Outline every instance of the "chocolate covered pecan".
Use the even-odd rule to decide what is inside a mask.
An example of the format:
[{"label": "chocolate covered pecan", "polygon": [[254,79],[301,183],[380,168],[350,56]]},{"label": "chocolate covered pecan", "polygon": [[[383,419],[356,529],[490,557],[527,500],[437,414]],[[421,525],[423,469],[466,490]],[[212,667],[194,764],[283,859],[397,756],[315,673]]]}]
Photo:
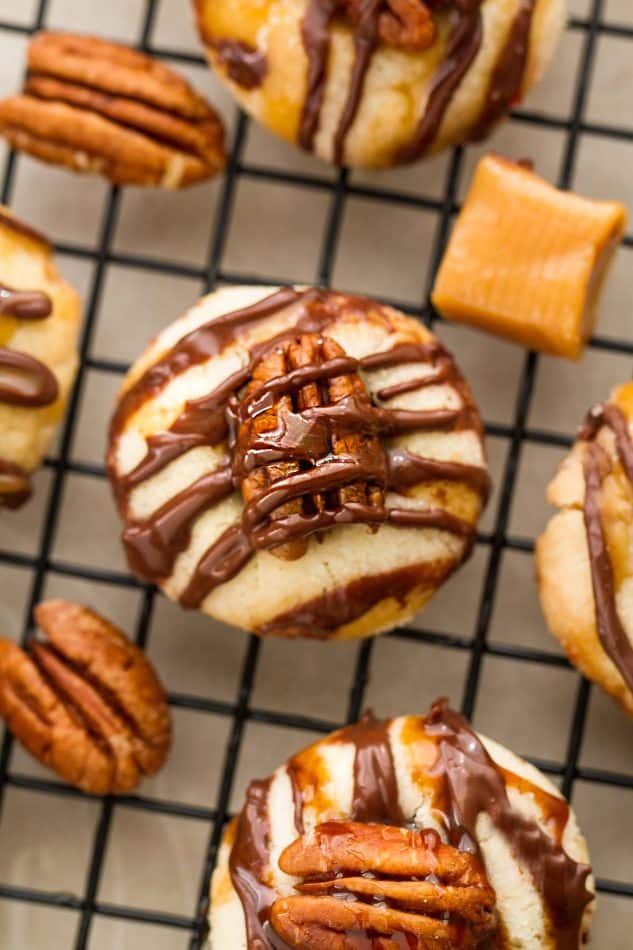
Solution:
[{"label": "chocolate covered pecan", "polygon": [[[275,499],[275,485],[282,483],[288,487],[280,497],[289,497],[266,513],[271,522],[280,521],[302,523],[311,518],[317,520],[333,508],[354,505],[377,509],[384,503],[383,485],[386,478],[384,455],[379,438],[345,422],[371,406],[370,397],[357,371],[357,362],[349,358],[337,342],[326,336],[303,334],[295,339],[273,346],[254,366],[250,382],[237,409],[238,426],[235,449],[236,467],[246,505],[254,506],[267,495]],[[304,555],[308,542],[305,536],[271,548],[278,557],[290,560]],[[343,476],[341,480],[319,479],[319,465],[339,459]],[[317,490],[302,489],[301,472],[311,472],[310,480]],[[294,476],[296,491],[290,485]],[[368,471],[374,478],[366,478]]]},{"label": "chocolate covered pecan", "polygon": [[45,161],[65,166],[75,171],[99,173],[117,184],[156,185],[168,188],[180,188],[217,174],[225,164],[223,124],[215,111],[183,78],[143,53],[95,38],[43,31],[31,41],[28,51],[28,72],[22,93],[0,102],[0,130],[12,146]]},{"label": "chocolate covered pecan", "polygon": [[109,622],[90,609],[60,600],[53,600],[38,605],[34,614],[47,639],[31,639],[26,652],[9,640],[0,640],[0,713],[13,733],[34,757],[57,772],[63,779],[89,793],[98,795],[127,793],[137,786],[143,774],[154,774],[164,764],[170,747],[171,729],[169,710],[163,689],[142,651]]}]

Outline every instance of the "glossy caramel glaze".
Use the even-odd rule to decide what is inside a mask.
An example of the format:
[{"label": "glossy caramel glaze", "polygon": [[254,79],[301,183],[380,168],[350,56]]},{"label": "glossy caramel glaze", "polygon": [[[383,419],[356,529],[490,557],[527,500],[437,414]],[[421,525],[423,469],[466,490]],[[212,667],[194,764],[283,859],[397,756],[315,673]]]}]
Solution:
[{"label": "glossy caramel glaze", "polygon": [[[413,776],[432,796],[433,815],[439,816],[447,843],[486,862],[480,852],[476,827],[480,815],[486,814],[531,878],[550,917],[556,950],[578,950],[582,938],[583,916],[593,896],[586,886],[590,868],[571,859],[561,844],[570,814],[567,802],[496,764],[466,720],[441,700],[434,704],[428,717],[407,717],[401,732],[401,741],[413,751],[420,768]],[[286,770],[292,786],[295,829],[299,838],[304,832],[304,809],[316,809],[322,821],[340,820],[411,828],[401,808],[401,796],[392,748],[392,720],[378,721],[368,712],[358,724],[346,727],[289,760]],[[272,780],[252,783],[230,856],[230,875],[244,909],[248,950],[276,950],[281,945],[270,926],[271,909],[277,895],[271,883],[268,802]],[[353,794],[349,813],[339,814],[325,791],[331,779],[320,751],[329,744],[353,745]],[[507,793],[510,787],[532,798],[539,807],[548,832],[514,808]],[[353,932],[345,946],[363,948],[374,946],[371,933]],[[492,945],[499,947],[509,946],[501,930]]]}]

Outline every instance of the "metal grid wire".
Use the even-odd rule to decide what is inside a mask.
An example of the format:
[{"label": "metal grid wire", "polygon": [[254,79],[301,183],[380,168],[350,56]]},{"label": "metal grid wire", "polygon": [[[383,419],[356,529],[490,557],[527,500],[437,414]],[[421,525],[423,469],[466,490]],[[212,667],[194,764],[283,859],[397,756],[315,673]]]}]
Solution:
[{"label": "metal grid wire", "polygon": [[[229,818],[229,801],[245,725],[250,721],[326,733],[342,723],[257,708],[250,703],[261,641],[251,636],[245,656],[235,703],[171,693],[170,705],[228,717],[231,722],[215,809],[135,796],[102,801],[82,897],[0,883],[0,898],[78,911],[78,925],[72,946],[77,950],[87,947],[94,915],[154,924],[190,933],[190,948],[200,948],[205,941],[207,900],[210,877],[224,825]],[[425,298],[417,309],[396,300],[386,300],[431,324],[438,318],[427,300],[454,214],[458,211],[457,190],[464,154],[459,148],[451,155],[442,198],[437,200],[352,184],[345,169],[335,179],[285,172],[244,162],[242,158],[249,120],[240,113],[203,268],[114,252],[112,245],[120,208],[120,191],[111,187],[105,206],[96,250],[67,243],[56,244],[59,253],[95,262],[80,344],[81,366],[69,405],[57,456],[45,462],[53,474],[45,509],[41,545],[35,557],[0,549],[0,563],[31,568],[33,575],[22,632],[24,643],[33,629],[33,607],[41,598],[48,573],[142,590],[135,634],[138,645],[145,646],[156,592],[127,574],[63,561],[52,557],[66,474],[105,478],[104,467],[70,461],[70,450],[88,369],[121,375],[128,367],[118,362],[89,356],[107,265],[113,263],[164,274],[202,279],[208,291],[221,283],[280,283],[249,274],[226,271],[221,265],[239,178],[257,179],[326,192],[331,198],[314,281],[328,287],[334,264],[344,208],[348,195],[433,211],[437,221]],[[99,901],[97,897],[116,800],[131,808],[191,818],[208,830],[208,845],[200,879],[196,917],[188,917]],[[539,357],[530,352],[523,363],[511,425],[486,424],[486,434],[507,439],[509,445],[493,531],[478,535],[478,543],[490,549],[473,637],[456,636],[425,629],[400,628],[387,635],[469,654],[460,708],[471,717],[477,700],[483,658],[487,655],[564,668],[570,666],[563,656],[534,648],[489,643],[488,636],[503,550],[532,552],[533,541],[508,534],[510,512],[522,449],[526,443],[565,448],[573,443],[569,436],[527,427]],[[608,35],[633,41],[633,27],[604,21],[605,0],[592,0],[587,18],[573,17],[568,26],[582,37],[571,117],[565,120],[521,110],[512,117],[517,121],[561,131],[566,138],[558,184],[564,188],[572,185],[580,135],[587,133],[633,143],[633,130],[586,122],[584,116],[599,35]],[[539,768],[559,779],[563,794],[572,798],[576,779],[632,790],[633,776],[578,766],[591,686],[580,678],[564,762],[532,760]],[[0,750],[0,808],[8,786],[80,798],[82,793],[62,784],[9,771],[12,741],[8,733]],[[372,640],[360,644],[347,709],[347,722],[357,719],[362,709],[372,649]],[[160,0],[148,0],[138,46],[159,57],[196,65],[205,62],[201,57],[149,44]],[[48,0],[40,0],[32,25],[0,21],[0,30],[29,35],[43,26]],[[633,341],[594,336],[590,347],[633,356]],[[0,190],[2,202],[10,204],[18,157],[9,153]],[[633,884],[598,879],[598,891],[633,899]],[[633,248],[633,235],[626,236],[625,243]]]}]

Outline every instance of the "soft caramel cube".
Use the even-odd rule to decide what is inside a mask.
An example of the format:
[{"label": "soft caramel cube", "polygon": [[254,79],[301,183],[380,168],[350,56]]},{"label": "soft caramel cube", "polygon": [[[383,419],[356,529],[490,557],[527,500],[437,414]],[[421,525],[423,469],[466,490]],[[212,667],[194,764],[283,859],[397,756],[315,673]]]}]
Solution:
[{"label": "soft caramel cube", "polygon": [[610,264],[627,224],[626,207],[616,202],[596,201],[554,188],[526,167],[491,154],[480,161],[466,203],[456,223],[435,284],[432,299],[437,310],[448,319],[468,324],[540,351],[573,359],[579,358],[596,322],[598,298]]}]

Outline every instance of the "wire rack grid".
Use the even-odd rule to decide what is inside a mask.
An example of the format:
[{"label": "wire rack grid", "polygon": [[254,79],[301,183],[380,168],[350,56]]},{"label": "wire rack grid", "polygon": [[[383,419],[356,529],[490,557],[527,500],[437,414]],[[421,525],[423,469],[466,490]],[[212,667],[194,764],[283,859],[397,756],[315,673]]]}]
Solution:
[{"label": "wire rack grid", "polygon": [[[300,188],[321,190],[329,195],[329,207],[314,281],[328,287],[332,277],[346,201],[352,195],[434,212],[436,221],[424,298],[413,313],[430,325],[438,319],[427,298],[455,213],[459,210],[458,189],[465,153],[457,148],[450,158],[442,197],[430,198],[355,184],[344,168],[334,178],[278,170],[245,161],[244,150],[249,120],[240,113],[234,132],[230,158],[209,240],[206,265],[202,268],[114,251],[113,236],[121,205],[121,191],[110,188],[105,206],[96,250],[68,243],[57,244],[58,252],[95,262],[80,343],[81,365],[56,455],[45,462],[52,475],[44,513],[40,547],[35,556],[3,549],[0,537],[0,564],[33,569],[22,633],[24,642],[33,630],[33,607],[42,597],[47,576],[53,574],[140,589],[141,597],[135,632],[137,644],[146,646],[156,592],[124,573],[97,569],[52,556],[65,480],[69,474],[103,479],[103,466],[73,461],[70,452],[88,369],[121,376],[127,368],[122,362],[91,357],[91,345],[108,263],[177,276],[202,278],[207,289],[229,282],[276,283],[280,281],[224,269],[223,257],[238,181],[247,177]],[[191,917],[102,901],[97,896],[117,801],[107,798],[101,804],[83,892],[81,896],[0,883],[0,899],[67,908],[77,912],[77,926],[70,945],[78,950],[88,947],[94,919],[99,916],[159,925],[185,936],[191,949],[204,945],[208,887],[222,831],[230,815],[230,800],[245,725],[254,722],[324,734],[342,723],[261,708],[251,701],[261,641],[251,636],[245,655],[237,694],[233,702],[171,692],[171,706],[224,716],[230,724],[215,807],[210,809],[174,801],[157,800],[139,795],[116,800],[130,808],[186,817],[198,822],[208,841],[199,881],[197,906]],[[522,452],[527,443],[564,448],[572,444],[571,435],[530,427],[528,420],[539,358],[531,352],[524,359],[511,422],[486,424],[487,435],[506,439],[509,445],[493,528],[477,536],[487,558],[474,635],[469,637],[421,628],[399,628],[388,636],[460,652],[467,657],[461,702],[463,712],[471,717],[477,703],[484,657],[505,657],[520,662],[567,668],[567,661],[557,653],[515,644],[491,643],[488,637],[504,551],[532,552],[532,540],[509,533],[511,509]],[[571,114],[565,120],[521,109],[513,117],[518,121],[563,132],[565,141],[558,183],[563,188],[572,186],[580,136],[586,133],[633,143],[633,129],[590,123],[585,116],[599,36],[611,36],[633,42],[633,27],[605,20],[605,0],[591,0],[586,16],[573,16],[567,27],[580,37],[580,54]],[[572,797],[578,779],[622,789],[633,789],[633,776],[603,769],[581,767],[579,761],[590,693],[588,681],[579,678],[565,758],[561,761],[531,760],[558,781],[565,795]],[[12,740],[7,733],[0,749],[0,807],[9,787],[80,798],[79,792],[58,782],[17,772],[11,768]],[[370,640],[359,645],[347,708],[347,722],[356,719],[362,710],[374,644]],[[147,0],[138,46],[165,59],[198,65],[203,57],[155,46],[151,39],[161,0]],[[48,0],[39,0],[33,22],[0,22],[0,32],[32,34],[45,23]],[[595,336],[590,345],[595,349],[633,356],[633,339]],[[10,205],[19,156],[9,152],[2,180],[1,200]],[[597,891],[633,899],[633,883],[599,878]],[[392,299],[385,301],[412,312],[411,306]],[[633,234],[624,243],[633,248]]]}]

